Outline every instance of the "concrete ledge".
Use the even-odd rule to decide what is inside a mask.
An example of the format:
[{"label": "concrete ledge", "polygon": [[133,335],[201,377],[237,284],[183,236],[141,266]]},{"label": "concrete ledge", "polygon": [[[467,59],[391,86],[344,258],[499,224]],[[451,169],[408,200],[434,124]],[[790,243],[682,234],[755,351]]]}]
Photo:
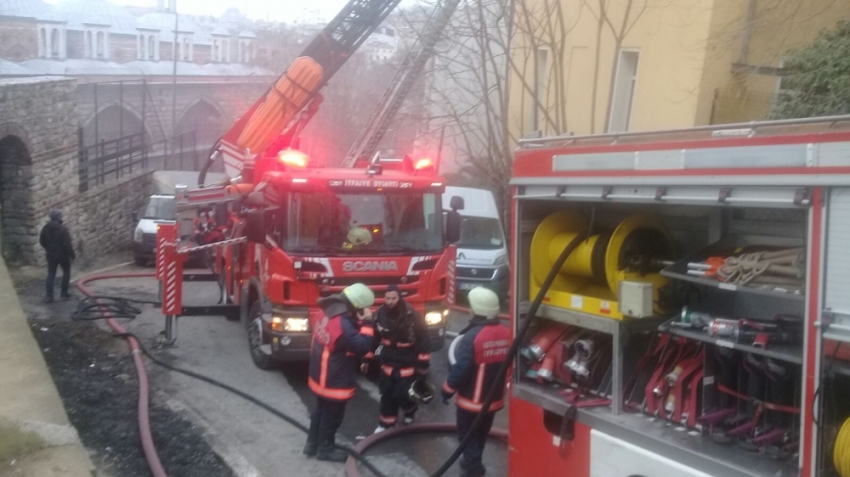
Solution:
[{"label": "concrete ledge", "polygon": [[[31,332],[5,264],[0,260],[0,367],[0,423],[10,437],[7,441],[0,435],[0,455],[4,456],[4,462],[0,462],[0,477],[7,475],[24,476],[45,476],[92,477],[94,469],[76,431],[70,422],[40,349]],[[26,436],[31,445],[17,449],[11,449],[23,440],[17,436]]]}]

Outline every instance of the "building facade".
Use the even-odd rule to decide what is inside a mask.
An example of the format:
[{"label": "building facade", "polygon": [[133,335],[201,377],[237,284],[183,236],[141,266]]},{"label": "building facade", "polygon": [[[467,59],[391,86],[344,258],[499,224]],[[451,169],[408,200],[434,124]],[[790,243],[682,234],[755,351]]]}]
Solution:
[{"label": "building facade", "polygon": [[823,29],[834,28],[839,20],[850,17],[850,2],[823,0],[624,0],[604,2],[519,0],[517,27],[512,39],[510,126],[516,138],[537,130],[546,135],[571,133],[578,134],[675,128],[766,119],[781,86],[783,57],[791,50],[810,44]]}]

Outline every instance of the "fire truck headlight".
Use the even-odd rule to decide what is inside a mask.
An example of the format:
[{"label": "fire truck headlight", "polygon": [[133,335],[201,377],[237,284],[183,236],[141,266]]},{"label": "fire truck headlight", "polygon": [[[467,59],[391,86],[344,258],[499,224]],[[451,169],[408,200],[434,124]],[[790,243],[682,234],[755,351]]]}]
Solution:
[{"label": "fire truck headlight", "polygon": [[143,240],[143,230],[139,227],[137,227],[134,232],[133,240],[136,242],[142,242]]},{"label": "fire truck headlight", "polygon": [[309,322],[307,318],[293,318],[292,317],[284,319],[284,331],[295,332],[304,332],[308,331]]},{"label": "fire truck headlight", "polygon": [[442,323],[444,316],[447,316],[448,309],[443,312],[437,311],[433,311],[426,313],[425,318],[426,323],[430,326],[431,325],[438,325]]}]

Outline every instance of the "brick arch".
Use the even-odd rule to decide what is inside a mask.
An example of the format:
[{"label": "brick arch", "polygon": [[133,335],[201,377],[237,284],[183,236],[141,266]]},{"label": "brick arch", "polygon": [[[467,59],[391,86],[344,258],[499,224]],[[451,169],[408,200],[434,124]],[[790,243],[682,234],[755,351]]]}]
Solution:
[{"label": "brick arch", "polygon": [[38,245],[32,202],[32,192],[34,181],[31,153],[32,149],[26,132],[19,125],[12,123],[0,124],[0,206],[0,249],[6,261],[11,264],[34,263]]},{"label": "brick arch", "polygon": [[[118,101],[111,101],[99,107],[98,111],[91,113],[83,123],[83,143],[87,146],[95,144],[95,136],[97,141],[115,139],[122,135],[122,128],[124,136],[144,131],[147,137],[150,132],[141,115],[136,109],[126,103],[122,104]],[[121,111],[123,109],[123,129],[120,123]],[[97,129],[94,127],[97,120]]]},{"label": "brick arch", "polygon": [[224,128],[227,123],[222,108],[214,101],[205,97],[201,98],[193,102],[185,108],[178,117],[177,127],[176,129],[178,133],[195,129],[199,147],[209,147],[225,132]]}]

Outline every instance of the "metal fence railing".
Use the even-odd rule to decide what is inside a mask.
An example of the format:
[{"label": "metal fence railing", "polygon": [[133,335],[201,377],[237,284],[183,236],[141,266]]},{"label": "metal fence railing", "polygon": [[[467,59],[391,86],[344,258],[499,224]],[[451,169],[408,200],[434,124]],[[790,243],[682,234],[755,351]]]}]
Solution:
[{"label": "metal fence railing", "polygon": [[192,130],[167,139],[147,143],[145,134],[141,132],[110,140],[102,140],[97,144],[80,147],[78,172],[79,176],[79,191],[84,192],[92,188],[122,177],[147,170],[199,170],[199,152],[197,147],[196,132]]}]

